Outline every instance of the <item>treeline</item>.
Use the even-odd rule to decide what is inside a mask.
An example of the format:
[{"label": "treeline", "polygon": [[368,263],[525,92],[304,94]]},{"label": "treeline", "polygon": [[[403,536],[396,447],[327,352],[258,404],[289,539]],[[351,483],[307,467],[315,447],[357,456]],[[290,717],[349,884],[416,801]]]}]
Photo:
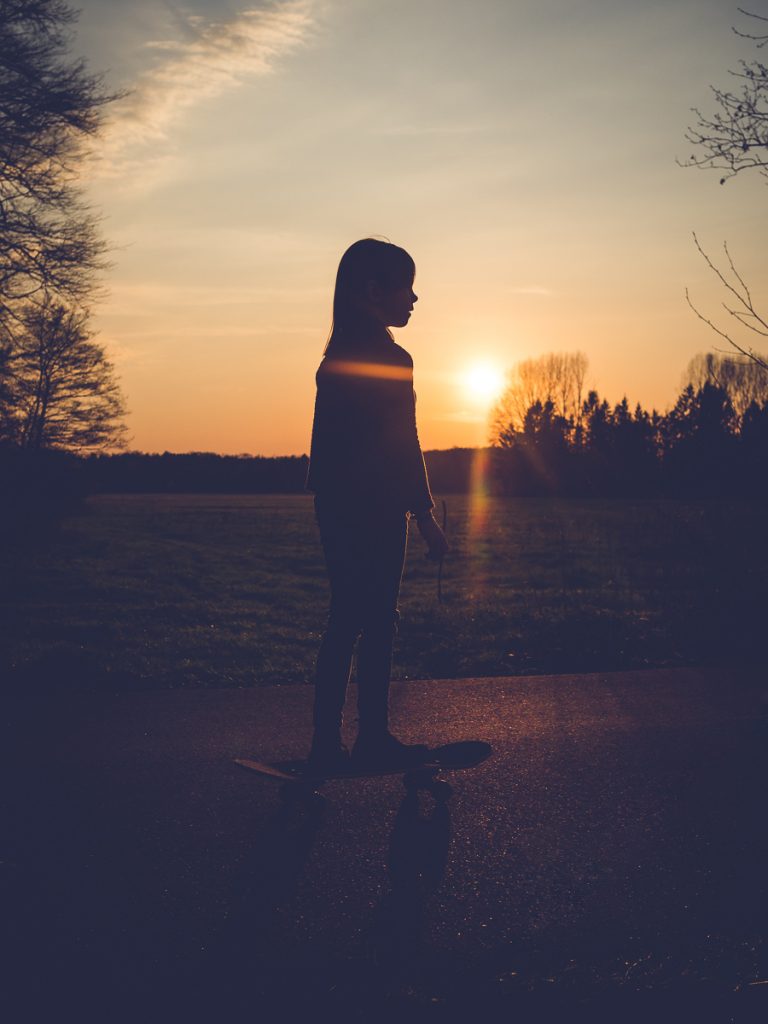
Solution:
[{"label": "treeline", "polygon": [[[583,398],[586,361],[580,354],[546,357],[518,365],[495,412],[491,447],[478,449],[458,448],[425,452],[425,459],[434,495],[478,492],[523,496],[768,496],[768,374],[756,367],[715,356],[697,357],[689,367],[687,384],[668,413],[631,408],[626,398],[614,405],[590,389]],[[88,493],[304,493],[308,456],[267,457],[246,455],[230,456],[204,452],[148,454],[138,452],[85,454],[51,448],[28,448],[0,442],[0,520],[23,528],[71,509]]]},{"label": "treeline", "polygon": [[697,355],[687,366],[682,390],[674,406],[664,414],[630,406],[626,398],[614,405],[585,387],[587,358],[579,352],[550,354],[518,363],[509,374],[508,384],[495,409],[492,420],[493,461],[491,476],[495,488],[502,493],[516,495],[631,496],[674,496],[765,495],[768,490],[768,372],[756,361],[710,353]]},{"label": "treeline", "polygon": [[625,496],[768,496],[768,403],[752,402],[738,415],[725,388],[707,381],[698,388],[688,384],[669,413],[646,412],[639,404],[632,410],[626,399],[613,406],[591,390],[575,415],[560,415],[552,400],[535,401],[527,410],[519,428],[511,426],[500,432],[494,455],[494,481],[502,493],[516,495]]},{"label": "treeline", "polygon": [[308,456],[266,457],[246,455],[230,456],[204,452],[149,454],[130,452],[110,455],[92,455],[82,460],[82,469],[88,489],[94,493],[293,493],[303,491],[308,467]]},{"label": "treeline", "polygon": [[[498,428],[493,447],[482,449],[457,448],[425,452],[425,461],[434,494],[469,493],[481,487],[488,493],[522,496],[544,495],[618,497],[667,496],[768,496],[768,400],[735,403],[727,388],[706,379],[697,386],[688,383],[668,413],[648,412],[639,404],[631,408],[626,398],[613,406],[593,390],[567,414],[558,410],[554,399],[534,400],[522,415],[522,421]],[[87,491],[98,493],[158,492],[163,493],[303,493],[308,463],[307,455],[275,458],[198,453],[153,455],[126,453],[90,456],[78,459],[80,481]]]},{"label": "treeline", "polygon": [[[304,493],[308,464],[308,456],[267,457],[247,455],[229,456],[203,452],[150,454],[135,452],[84,456],[55,450],[33,451],[0,445],[0,478],[6,507],[24,496],[24,505],[38,508],[58,497],[68,504],[88,494],[129,493]],[[431,483],[436,493],[466,493],[471,489],[473,472],[477,472],[478,456],[490,449],[456,448],[426,452],[425,458]],[[487,457],[481,464],[488,466]]]},{"label": "treeline", "polygon": [[[247,455],[229,456],[203,452],[150,454],[131,452],[116,454],[99,454],[75,460],[82,487],[93,493],[304,493],[308,464],[308,456],[267,457]],[[475,449],[455,448],[424,453],[432,488],[438,493],[464,493],[470,490],[473,467],[476,457]]]},{"label": "treeline", "polygon": [[[425,460],[434,495],[477,491],[516,496],[640,497],[645,496],[768,496],[768,402],[752,401],[738,413],[724,388],[706,381],[698,387],[686,385],[672,409],[664,414],[630,406],[626,398],[614,406],[591,390],[578,408],[565,416],[551,399],[535,399],[522,415],[522,422],[498,430],[493,447],[476,449],[462,448],[426,451]],[[26,494],[24,505],[42,512],[55,499],[69,505],[80,495],[106,493],[304,493],[308,456],[267,457],[246,455],[231,456],[200,452],[151,454],[137,452],[83,455],[52,451],[33,452],[0,446],[0,469],[6,505]]]}]

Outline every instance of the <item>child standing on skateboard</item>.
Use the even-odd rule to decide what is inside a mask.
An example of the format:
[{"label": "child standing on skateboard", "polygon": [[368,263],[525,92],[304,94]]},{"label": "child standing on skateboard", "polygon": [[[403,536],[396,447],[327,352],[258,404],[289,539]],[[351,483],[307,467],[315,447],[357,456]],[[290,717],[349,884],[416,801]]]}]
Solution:
[{"label": "child standing on skateboard", "polygon": [[330,613],[317,659],[313,739],[309,760],[312,770],[343,771],[350,757],[341,739],[342,715],[354,648],[358,638],[357,661],[359,733],[351,755],[355,767],[409,766],[422,758],[427,748],[403,743],[389,732],[388,701],[393,640],[398,618],[397,602],[404,561],[409,517],[414,518],[432,559],[439,560],[449,550],[445,536],[432,515],[433,504],[416,427],[412,358],[395,342],[388,328],[407,326],[417,297],[413,290],[415,264],[405,249],[370,237],[354,243],[341,257],[336,280],[331,334],[316,376],[317,388],[307,489],[315,493],[315,511],[331,587]]}]

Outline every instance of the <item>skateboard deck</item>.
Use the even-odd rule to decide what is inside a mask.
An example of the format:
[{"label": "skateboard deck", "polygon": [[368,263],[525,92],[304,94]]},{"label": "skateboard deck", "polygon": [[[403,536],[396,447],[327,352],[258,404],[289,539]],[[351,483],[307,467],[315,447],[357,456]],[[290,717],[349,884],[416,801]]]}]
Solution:
[{"label": "skateboard deck", "polygon": [[478,765],[490,756],[492,747],[487,742],[473,740],[445,744],[429,750],[424,759],[411,766],[377,768],[356,767],[353,763],[345,772],[317,774],[308,771],[306,759],[285,760],[266,762],[245,758],[236,758],[235,763],[266,778],[271,778],[284,783],[292,783],[314,786],[333,779],[367,778],[399,775],[405,777],[419,775],[433,775],[443,771],[467,769]]}]

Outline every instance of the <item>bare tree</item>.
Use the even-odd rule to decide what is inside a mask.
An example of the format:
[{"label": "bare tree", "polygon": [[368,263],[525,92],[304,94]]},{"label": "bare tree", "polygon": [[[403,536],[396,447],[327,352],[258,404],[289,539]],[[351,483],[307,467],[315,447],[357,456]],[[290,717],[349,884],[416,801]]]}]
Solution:
[{"label": "bare tree", "polygon": [[[697,149],[682,165],[722,170],[724,174],[720,179],[721,185],[744,170],[755,169],[768,179],[768,67],[759,60],[741,60],[738,70],[728,72],[736,82],[736,91],[711,87],[718,108],[714,114],[706,115],[694,107],[697,122],[685,134],[685,139]],[[751,33],[732,28],[736,35],[755,42],[759,50],[768,44],[768,31]],[[740,13],[761,23],[768,29],[768,18],[739,8]]]},{"label": "bare tree", "polygon": [[112,366],[105,356],[103,347],[94,341],[87,327],[87,314],[69,309],[58,303],[49,302],[41,306],[29,306],[24,317],[24,330],[19,332],[10,367],[13,396],[12,407],[15,413],[14,436],[20,447],[31,449],[54,448],[75,452],[84,452],[123,447],[125,406]]},{"label": "bare tree", "polygon": [[100,125],[102,108],[115,97],[105,93],[100,77],[88,73],[83,62],[68,57],[69,29],[76,16],[63,0],[1,0],[0,5],[0,334],[8,336],[31,301],[44,303],[51,294],[70,305],[83,305],[92,293],[96,272],[104,266],[105,247],[99,236],[96,219],[84,203],[75,176],[84,141],[96,133]]},{"label": "bare tree", "polygon": [[10,369],[12,348],[9,340],[0,336],[0,446],[14,440],[15,426],[12,408],[12,382]]},{"label": "bare tree", "polygon": [[587,357],[581,352],[569,353],[550,353],[535,359],[521,361],[508,372],[508,383],[492,413],[491,420],[491,442],[498,445],[506,434],[522,431],[530,408],[538,402],[542,407],[551,402],[553,415],[573,422],[578,430],[581,423],[584,385],[588,362]]},{"label": "bare tree", "polygon": [[88,307],[95,294],[99,271],[105,267],[105,244],[99,235],[97,218],[84,202],[77,178],[86,143],[100,130],[103,107],[117,96],[106,93],[101,78],[88,72],[83,61],[72,58],[68,52],[76,14],[64,0],[0,0],[0,440],[28,449],[57,448],[80,452],[121,445],[124,404],[111,366],[88,330]]},{"label": "bare tree", "polygon": [[768,362],[764,356],[754,350],[742,336],[737,340],[735,336],[736,330],[746,330],[763,338],[768,338],[768,320],[757,309],[750,289],[734,264],[726,242],[723,246],[728,269],[725,273],[712,260],[702,247],[694,232],[693,236],[696,247],[709,268],[718,279],[730,297],[720,304],[731,319],[726,329],[717,325],[714,321],[703,314],[693,302],[687,288],[685,292],[687,302],[695,314],[744,358],[758,366],[763,373],[768,372]]},{"label": "bare tree", "polygon": [[696,393],[706,385],[711,384],[723,390],[740,422],[752,404],[762,407],[768,402],[768,376],[759,365],[751,361],[739,360],[729,356],[710,352],[697,355],[689,363],[682,382],[683,386],[692,385]]},{"label": "bare tree", "polygon": [[[697,151],[682,165],[724,170],[720,185],[744,170],[754,170],[768,179],[768,67],[758,60],[740,61],[739,70],[729,72],[738,82],[737,92],[712,88],[719,110],[707,117],[694,107],[698,120],[694,127],[688,129],[685,139],[697,147]],[[763,338],[768,338],[768,318],[759,312],[746,281],[736,267],[725,242],[725,270],[717,265],[703,249],[694,233],[696,247],[709,268],[716,276],[728,294],[722,305],[730,319],[724,328],[698,310],[686,288],[686,299],[696,315],[743,357],[758,366],[763,372],[768,371],[767,359],[751,347],[749,335],[737,339],[736,334],[744,329]],[[733,28],[734,34],[751,41],[761,50],[768,43],[768,31],[746,32]],[[768,18],[739,8],[740,13],[768,28]]]}]

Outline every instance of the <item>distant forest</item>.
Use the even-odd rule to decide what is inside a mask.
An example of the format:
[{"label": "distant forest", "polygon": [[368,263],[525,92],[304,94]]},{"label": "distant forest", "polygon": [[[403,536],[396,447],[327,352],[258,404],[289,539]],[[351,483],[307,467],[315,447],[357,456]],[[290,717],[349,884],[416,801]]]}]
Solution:
[{"label": "distant forest", "polygon": [[[626,399],[612,407],[592,390],[574,415],[560,415],[551,401],[531,403],[518,427],[500,432],[493,447],[481,449],[457,448],[425,452],[425,460],[434,494],[467,493],[480,487],[488,493],[515,496],[597,496],[601,497],[684,496],[698,497],[737,496],[768,496],[768,403],[753,402],[737,412],[725,389],[706,381],[701,387],[687,386],[668,414],[648,413],[638,405],[632,410]],[[100,493],[139,492],[302,493],[309,459],[305,456],[274,458],[199,453],[154,455],[127,453],[114,455],[95,455],[81,459],[82,481],[89,491]]]},{"label": "distant forest", "polygon": [[[492,432],[493,446],[426,451],[425,459],[434,495],[480,492],[512,496],[629,497],[768,497],[768,402],[764,395],[719,385],[706,378],[699,385],[687,384],[671,409],[663,414],[630,407],[626,399],[613,406],[592,390],[580,401],[533,400],[510,407],[511,388]],[[184,454],[125,452],[117,454],[86,454],[0,445],[0,474],[5,498],[0,504],[0,522],[8,517],[23,527],[25,519],[55,514],[63,508],[76,506],[86,494],[106,493],[303,493],[308,465],[308,456],[270,457],[193,452]]]},{"label": "distant forest", "polygon": [[[80,475],[88,490],[97,493],[304,493],[309,456],[268,457],[244,455],[230,456],[211,453],[149,454],[131,452],[111,455],[94,455],[79,459]],[[466,493],[470,490],[473,467],[476,462],[476,449],[456,448],[450,450],[425,452],[425,458],[433,490],[442,493]]]},{"label": "distant forest", "polygon": [[[768,375],[761,367],[712,355],[699,357],[689,366],[689,380],[672,408],[664,414],[630,406],[626,398],[612,406],[594,390],[581,397],[586,358],[581,353],[552,355],[519,364],[491,418],[491,447],[426,451],[425,458],[432,490],[437,495],[478,491],[507,496],[654,497],[768,496]],[[79,490],[91,493],[303,493],[309,460],[306,455],[273,458],[247,455],[230,456],[204,452],[149,454],[131,452],[74,456]]]},{"label": "distant forest", "polygon": [[494,449],[494,481],[499,493],[522,495],[556,495],[620,497],[667,496],[685,497],[768,496],[768,403],[752,403],[738,414],[724,389],[707,382],[698,389],[688,384],[669,413],[646,412],[639,405],[632,411],[626,399],[612,407],[591,391],[576,417],[558,415],[551,402],[535,402],[527,411],[520,429],[501,433],[499,448]]}]

